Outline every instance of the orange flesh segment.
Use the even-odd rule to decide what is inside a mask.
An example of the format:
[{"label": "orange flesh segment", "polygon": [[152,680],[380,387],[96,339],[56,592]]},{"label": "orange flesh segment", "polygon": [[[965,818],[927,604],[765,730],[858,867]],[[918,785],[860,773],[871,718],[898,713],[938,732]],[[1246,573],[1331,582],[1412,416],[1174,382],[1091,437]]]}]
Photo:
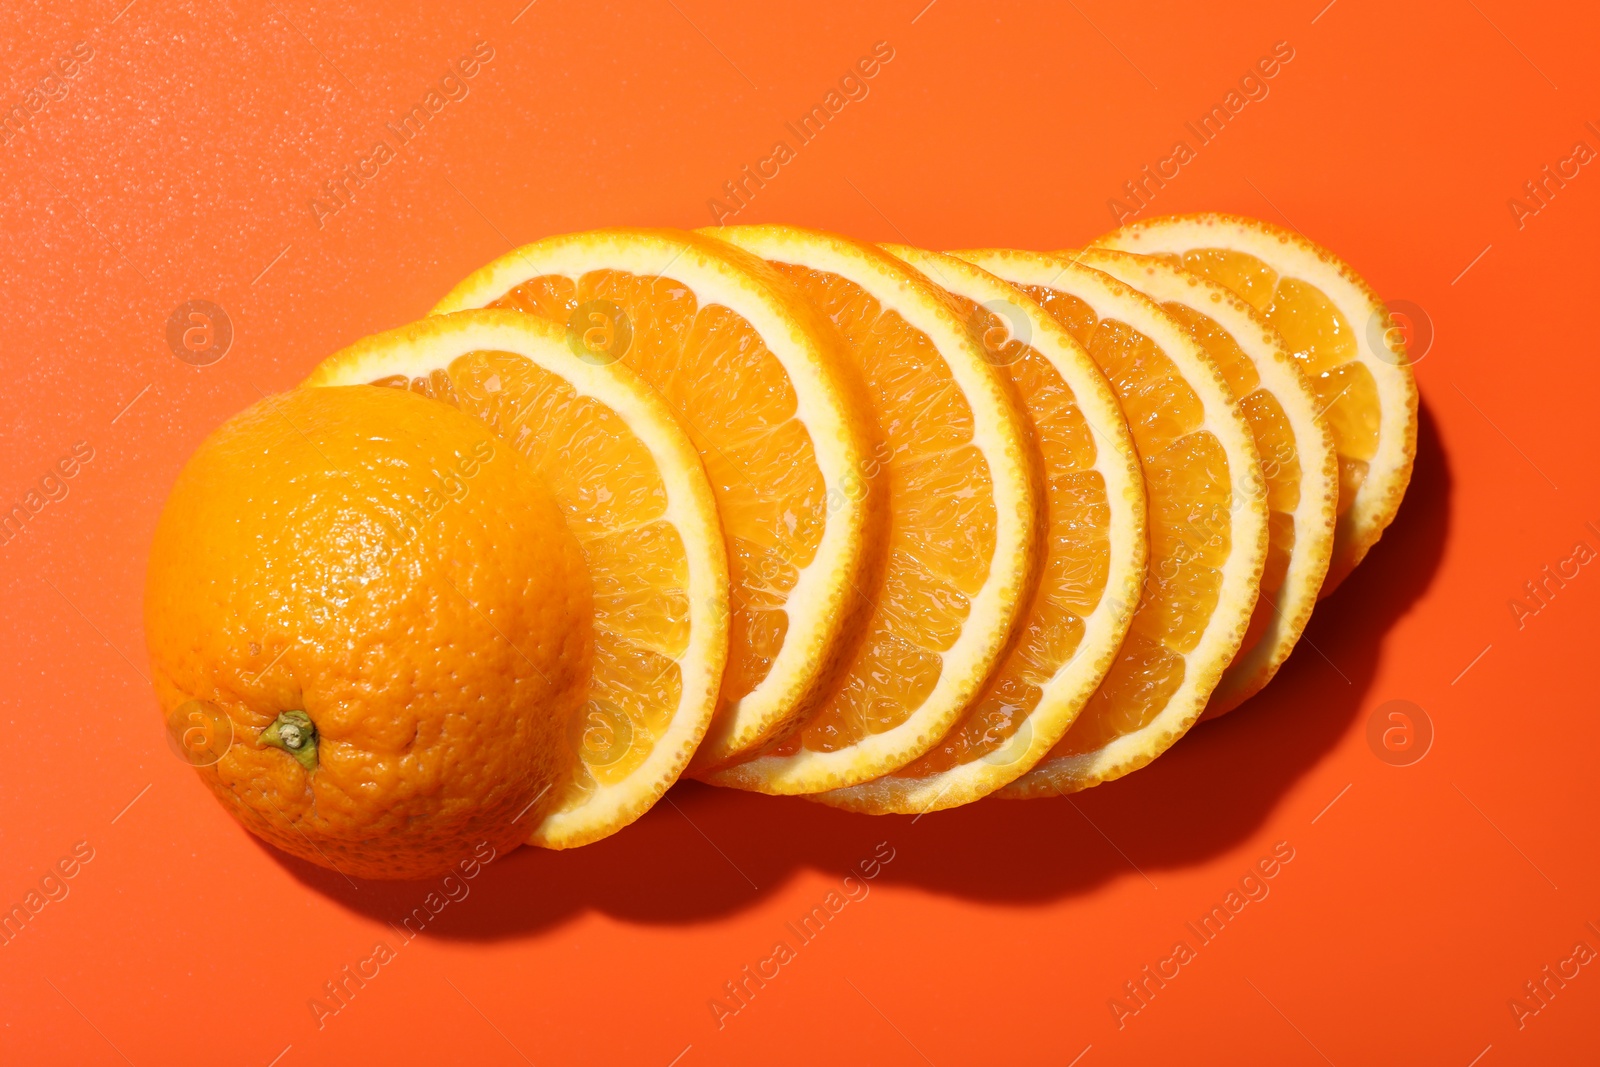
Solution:
[{"label": "orange flesh segment", "polygon": [[855,284],[833,273],[774,263],[843,332],[848,355],[861,373],[885,446],[890,515],[886,557],[859,643],[827,696],[802,727],[767,753],[788,756],[802,750],[833,752],[904,723],[922,704],[941,677],[943,652],[956,641],[971,609],[969,598],[984,587],[995,546],[997,521],[988,462],[973,441],[973,413],[932,341]]},{"label": "orange flesh segment", "polygon": [[1377,386],[1369,369],[1359,361],[1355,336],[1350,322],[1320,289],[1292,277],[1281,277],[1264,261],[1247,253],[1217,248],[1203,248],[1161,257],[1230,288],[1264,314],[1281,333],[1309,379],[1323,414],[1328,419],[1338,456],[1340,485],[1338,513],[1342,515],[1349,508],[1377,451],[1381,408]]},{"label": "orange flesh segment", "polygon": [[567,809],[581,803],[597,786],[619,783],[641,764],[668,727],[681,699],[681,673],[676,661],[689,647],[688,561],[678,530],[664,520],[668,497],[650,452],[611,408],[576,393],[566,381],[520,356],[503,352],[470,352],[452,361],[447,371],[408,381],[399,375],[372,384],[403,388],[449,403],[478,418],[531,461],[548,484],[584,554],[594,587],[595,658],[589,690],[573,739],[581,756],[560,806]]},{"label": "orange flesh segment", "polygon": [[[1094,469],[1097,452],[1091,429],[1068,385],[1047,358],[1030,346],[1014,339],[1004,354],[1015,359],[998,369],[1011,378],[1023,403],[1047,479],[1045,503],[1045,558],[1039,583],[1015,645],[989,686],[935,748],[895,773],[902,778],[926,778],[1003,749],[1039,703],[1044,687],[1075,654],[1085,634],[1084,618],[1094,610],[1104,594],[1110,567],[1110,511],[1104,477]],[[953,297],[980,331],[1005,328],[1000,318],[967,298]]]},{"label": "orange flesh segment", "polygon": [[1228,331],[1202,312],[1179,302],[1163,303],[1162,308],[1180,322],[1218,364],[1249,425],[1262,465],[1269,515],[1269,545],[1261,583],[1261,594],[1254,608],[1236,660],[1255,647],[1270,624],[1276,610],[1276,595],[1285,581],[1295,538],[1294,512],[1300,501],[1301,469],[1293,431],[1277,398],[1261,386],[1257,369]]},{"label": "orange flesh segment", "polygon": [[490,305],[524,311],[565,326],[579,307],[597,299],[612,303],[625,313],[632,334],[620,361],[654,387],[677,415],[698,450],[712,485],[724,530],[730,569],[730,648],[720,699],[721,708],[746,696],[766,678],[788,631],[787,599],[821,541],[827,516],[825,485],[809,433],[797,416],[797,397],[783,367],[748,322],[722,305],[701,305],[691,290],[677,281],[599,269],[576,278],[548,274],[527,280]]},{"label": "orange flesh segment", "polygon": [[1121,401],[1145,475],[1148,501],[1149,562],[1146,581],[1127,636],[1105,680],[1048,759],[1089,753],[1152,722],[1185,679],[1185,655],[1196,647],[1219,600],[1223,566],[1231,549],[1231,478],[1222,444],[1203,427],[1204,406],[1169,358],[1153,341],[1121,321],[1099,319],[1086,301],[1044,286],[1022,286],[1086,346]]}]

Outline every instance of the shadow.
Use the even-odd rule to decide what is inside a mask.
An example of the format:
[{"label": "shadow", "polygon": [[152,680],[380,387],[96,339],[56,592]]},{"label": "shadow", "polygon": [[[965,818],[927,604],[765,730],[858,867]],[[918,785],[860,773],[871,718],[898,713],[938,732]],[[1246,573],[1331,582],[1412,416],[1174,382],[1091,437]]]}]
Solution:
[{"label": "shadow", "polygon": [[[497,858],[466,886],[470,894],[431,916],[422,936],[483,940],[532,935],[591,909],[641,924],[684,924],[711,920],[753,906],[804,867],[842,877],[886,841],[894,859],[882,867],[876,884],[905,884],[966,899],[1026,905],[1077,894],[1137,870],[1154,880],[1161,871],[1199,864],[1237,845],[1265,823],[1286,791],[1342,739],[1363,707],[1382,654],[1383,636],[1433,582],[1449,525],[1451,477],[1433,415],[1422,405],[1415,472],[1398,519],[1338,592],[1319,605],[1299,648],[1267,689],[1233,713],[1202,725],[1141,772],[1074,796],[1021,802],[990,800],[922,817],[855,815],[797,798],[768,797],[683,782],[639,822],[605,841],[563,854],[525,847]],[[440,889],[440,882],[357,883],[261,845],[302,882],[365,915],[396,923]]]}]

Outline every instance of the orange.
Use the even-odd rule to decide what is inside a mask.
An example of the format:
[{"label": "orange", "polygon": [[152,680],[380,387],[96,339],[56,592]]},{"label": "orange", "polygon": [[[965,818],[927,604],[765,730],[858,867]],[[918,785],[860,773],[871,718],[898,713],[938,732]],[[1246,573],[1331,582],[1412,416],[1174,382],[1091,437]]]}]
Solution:
[{"label": "orange", "polygon": [[615,832],[647,811],[683,772],[712,719],[727,654],[729,627],[727,563],[710,484],[693,445],[659,397],[620,364],[594,364],[573,354],[561,329],[522,313],[488,310],[437,316],[365,340],[328,359],[307,382],[315,387],[368,383],[412,391],[475,416],[504,444],[530,461],[534,475],[548,486],[580,546],[594,586],[594,666],[584,704],[568,743],[578,756],[544,819],[528,822],[528,841],[556,849],[586,844]]},{"label": "orange", "polygon": [[1028,296],[985,271],[952,257],[901,246],[885,246],[941,286],[961,308],[986,357],[1016,388],[1044,477],[1043,561],[1018,638],[994,677],[937,745],[909,764],[864,784],[815,795],[823,803],[868,813],[919,813],[969,803],[1002,787],[1033,767],[1061,738],[1101,682],[1125,636],[1144,574],[1147,546],[1144,484],[1131,435],[1111,387],[1081,344]]},{"label": "orange", "polygon": [[1202,719],[1226,713],[1265,686],[1293,649],[1311,615],[1331,557],[1336,517],[1338,470],[1332,434],[1320,411],[1322,405],[1276,329],[1258,312],[1229,289],[1154,257],[1105,249],[1091,249],[1078,254],[1078,261],[1112,275],[1158,301],[1166,312],[1183,324],[1221,369],[1248,422],[1262,463],[1269,513],[1269,544],[1260,593],[1242,647],[1216,687]]},{"label": "orange", "polygon": [[1097,240],[1098,245],[1158,256],[1230,288],[1264,315],[1280,332],[1308,378],[1332,433],[1339,466],[1338,526],[1322,596],[1331,592],[1356,566],[1394,518],[1410,478],[1416,446],[1418,394],[1409,361],[1384,305],[1367,283],[1339,258],[1300,234],[1256,220],[1221,214],[1158,217],[1138,222]]},{"label": "orange", "polygon": [[730,651],[719,711],[695,758],[697,770],[718,766],[755,749],[790,726],[816,698],[843,654],[851,619],[851,589],[864,581],[867,535],[876,502],[867,495],[864,472],[871,460],[864,402],[843,373],[837,337],[776,272],[755,257],[705,236],[668,230],[615,229],[547,238],[509,253],[464,280],[435,308],[435,313],[490,306],[518,310],[565,328],[571,349],[592,363],[620,363],[650,384],[688,432],[709,474],[725,535],[733,586]]},{"label": "orange", "polygon": [[1029,796],[1083,789],[1139,769],[1168,749],[1197,719],[1243,639],[1258,594],[1267,544],[1267,512],[1263,479],[1251,432],[1218,367],[1184,328],[1148,298],[1106,274],[1080,264],[1068,255],[995,250],[958,254],[1014,284],[1045,306],[1088,350],[1116,392],[1141,461],[1148,503],[1149,559],[1145,583],[1129,631],[1105,680],[1056,747],[1032,770],[1004,789],[1002,796]]},{"label": "orange", "polygon": [[572,759],[566,738],[587,683],[592,652],[592,594],[580,548],[531,464],[475,419],[420,397],[366,387],[296,391],[267,398],[229,421],[203,443],[180,474],[159,520],[149,561],[145,622],[156,690],[169,720],[220,723],[233,743],[198,773],[245,827],[285,851],[353,877],[416,878],[443,873],[481,844],[512,848],[549,807]]},{"label": "orange", "polygon": [[882,250],[835,235],[787,226],[739,226],[711,232],[773,263],[842,333],[851,368],[864,385],[884,451],[870,497],[886,496],[889,519],[872,579],[854,589],[867,617],[860,635],[821,703],[794,730],[743,761],[702,776],[716,784],[774,793],[812,793],[855,785],[894,770],[927,751],[947,732],[997,668],[1034,582],[1040,495],[1038,463],[1016,395],[988,362],[949,296],[912,267]]}]

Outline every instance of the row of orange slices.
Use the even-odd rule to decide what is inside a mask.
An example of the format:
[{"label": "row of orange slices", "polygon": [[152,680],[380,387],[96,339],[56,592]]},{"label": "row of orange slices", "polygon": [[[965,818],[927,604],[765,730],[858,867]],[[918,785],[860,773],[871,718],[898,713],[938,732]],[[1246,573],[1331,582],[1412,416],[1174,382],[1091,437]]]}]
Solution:
[{"label": "row of orange slices", "polygon": [[942,254],[776,224],[684,232],[622,228],[550,238],[514,250],[464,280],[423,321],[362,341],[324,362],[307,385],[377,384],[409,389],[474,414],[535,463],[579,540],[595,587],[595,667],[575,740],[581,757],[565,794],[530,840],[557,849],[596,841],[639,817],[683,774],[722,786],[808,797],[854,811],[920,813],[982,799],[1062,794],[1120,777],[1158,757],[1201,718],[1228,712],[1267,684],[1293,649],[1316,603],[1352,570],[1394,517],[1413,465],[1418,397],[1408,362],[1382,303],[1348,266],[1302,236],[1251,219],[1209,214],[1142,220],[1075,252],[971,251]]}]

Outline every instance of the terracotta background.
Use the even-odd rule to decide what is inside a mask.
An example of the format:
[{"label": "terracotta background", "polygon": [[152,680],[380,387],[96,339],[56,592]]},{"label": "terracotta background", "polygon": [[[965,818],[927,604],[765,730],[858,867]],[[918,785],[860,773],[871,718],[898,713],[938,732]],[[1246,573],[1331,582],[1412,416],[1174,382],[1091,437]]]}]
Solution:
[{"label": "terracotta background", "polygon": [[[1600,575],[1585,565],[1521,618],[1511,603],[1583,543],[1600,551],[1593,315],[1600,176],[1590,164],[1521,219],[1507,202],[1582,142],[1600,151],[1599,18],[1591,5],[1356,0],[1193,4],[898,2],[731,4],[711,0],[449,4],[98,1],[12,4],[0,33],[0,113],[22,105],[27,126],[0,143],[0,508],[20,503],[79,441],[94,454],[1,552],[0,906],[21,902],[75,846],[93,856],[0,954],[0,1062],[101,1064],[534,1063],[936,1063],[1556,1064],[1600,1057],[1600,965],[1586,965],[1520,1019],[1510,1002],[1584,944],[1600,952],[1594,639]],[[356,885],[272,853],[234,825],[168,748],[146,678],[140,612],[144,557],[160,503],[186,455],[214,425],[359,336],[421,315],[454,281],[520,240],[607,224],[707,225],[710,201],[881,40],[894,58],[736,217],[791,221],[928,246],[1071,247],[1111,227],[1107,202],[1281,41],[1295,57],[1151,202],[1149,212],[1224,209],[1291,225],[1330,245],[1435,335],[1418,369],[1424,408],[1416,477],[1398,521],[1364,566],[1316,615],[1304,646],[1265,695],[1225,720],[1201,727],[1147,771],[1066,801],[990,802],[912,822],[685,784],[628,832],[569,855],[522,850],[493,862],[417,940],[400,947],[390,925],[435,887]],[[882,841],[895,857],[855,902],[719,1028],[711,1002]],[[1109,1004],[1281,841],[1294,853],[1268,887],[1122,1026]],[[494,57],[347,206],[320,219],[309,204],[480,41]],[[223,307],[235,333],[224,359],[196,369],[168,349],[167,316],[194,297]],[[1413,701],[1435,735],[1421,761],[1394,767],[1369,745],[1368,722],[1389,700]],[[382,939],[396,956],[319,1029],[309,1002]],[[79,41],[93,55],[46,96],[29,95]]]}]

